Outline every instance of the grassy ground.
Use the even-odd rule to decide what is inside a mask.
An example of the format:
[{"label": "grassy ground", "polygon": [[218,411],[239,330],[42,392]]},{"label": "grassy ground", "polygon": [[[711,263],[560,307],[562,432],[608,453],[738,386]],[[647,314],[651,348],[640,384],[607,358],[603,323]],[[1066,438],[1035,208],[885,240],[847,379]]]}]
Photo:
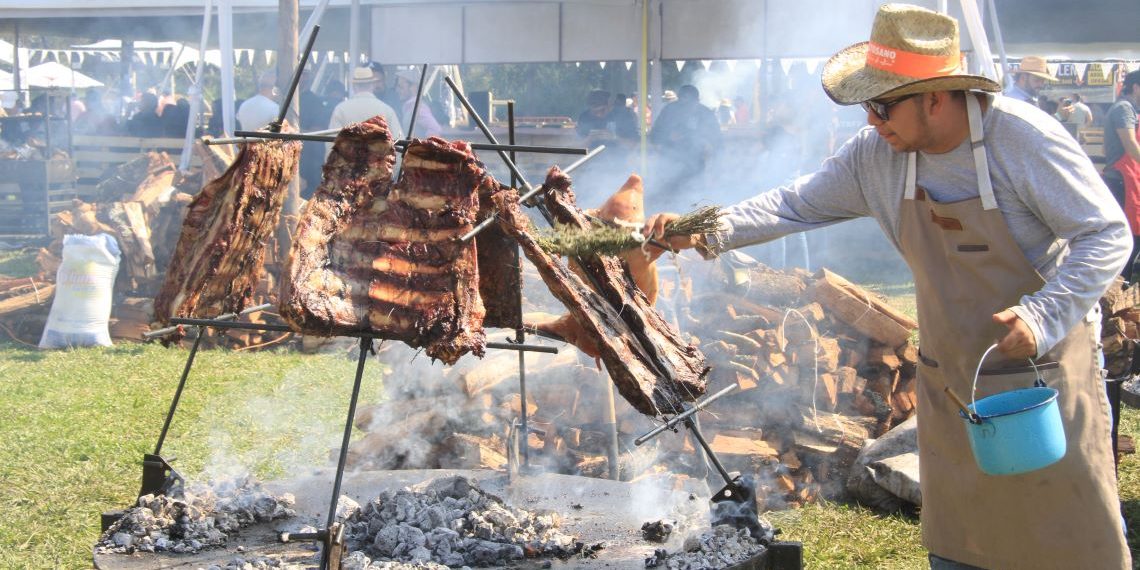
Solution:
[{"label": "grassy ground", "polygon": [[[138,490],[141,455],[152,452],[187,354],[185,350],[128,344],[110,348],[43,352],[0,342],[0,469],[0,568],[90,568],[91,548],[99,533],[99,513],[128,505]],[[329,464],[329,450],[339,445],[355,361],[346,357],[275,352],[247,353],[208,351],[200,353],[162,453],[177,458],[176,467],[191,479],[225,474],[241,466],[267,480],[306,466]],[[803,541],[807,568],[925,568],[917,520],[903,515],[883,515],[852,505],[826,503],[768,515],[786,539]],[[1140,540],[1140,461],[1129,455],[1120,467],[1121,495],[1131,532],[1129,538],[1136,558]],[[370,360],[361,397],[361,406],[378,400],[383,370]],[[877,288],[902,310],[913,314],[913,297],[906,286]],[[1140,439],[1140,410],[1125,409],[1120,432]],[[25,257],[0,253],[0,273],[21,274]]]}]

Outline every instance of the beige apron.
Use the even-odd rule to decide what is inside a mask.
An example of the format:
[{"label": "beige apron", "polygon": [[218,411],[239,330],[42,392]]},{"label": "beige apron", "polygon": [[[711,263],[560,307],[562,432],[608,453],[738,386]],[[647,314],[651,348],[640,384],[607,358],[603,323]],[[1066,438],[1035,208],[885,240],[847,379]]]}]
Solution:
[{"label": "beige apron", "polygon": [[[995,200],[982,143],[981,114],[976,98],[967,96],[971,133],[980,190],[978,198],[943,204],[933,201],[915,186],[916,155],[911,154],[900,218],[901,249],[915,276],[922,356],[918,374],[918,405],[923,544],[933,555],[987,569],[1127,569],[1130,557],[1123,533],[1111,446],[1106,396],[1097,363],[1093,325],[1085,318],[1060,342],[1037,361],[1046,383],[1060,391],[1059,403],[1068,443],[1067,455],[1054,465],[1023,475],[989,476],[979,470],[970,449],[963,420],[942,388],[949,386],[968,402],[975,368],[987,347],[1007,333],[1007,327],[992,322],[992,315],[1018,303],[1021,296],[1037,291],[1045,283],[1014,241]],[[995,350],[988,358],[978,383],[978,397],[1031,385],[1035,376],[1027,361],[1007,361]]]}]

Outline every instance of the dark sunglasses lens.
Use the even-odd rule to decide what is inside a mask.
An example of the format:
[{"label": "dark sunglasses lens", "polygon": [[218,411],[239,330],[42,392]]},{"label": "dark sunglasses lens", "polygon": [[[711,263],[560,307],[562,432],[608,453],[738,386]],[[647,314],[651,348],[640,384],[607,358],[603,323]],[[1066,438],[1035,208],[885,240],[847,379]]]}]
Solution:
[{"label": "dark sunglasses lens", "polygon": [[872,113],[877,116],[881,121],[888,121],[888,112],[887,110],[888,106],[878,102],[872,101],[866,101],[862,103],[863,108],[868,112]]}]

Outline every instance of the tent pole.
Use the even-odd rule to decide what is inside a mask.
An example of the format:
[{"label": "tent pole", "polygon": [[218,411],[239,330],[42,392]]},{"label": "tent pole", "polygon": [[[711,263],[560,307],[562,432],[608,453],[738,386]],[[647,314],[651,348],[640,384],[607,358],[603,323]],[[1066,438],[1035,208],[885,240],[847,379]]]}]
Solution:
[{"label": "tent pole", "polygon": [[[306,52],[305,57],[299,62],[298,32],[299,16],[299,0],[279,0],[279,46],[277,64],[277,80],[280,97],[287,98],[291,97],[296,86],[294,82],[304,72],[303,68],[307,63],[307,57],[310,52]],[[283,211],[276,233],[278,250],[278,259],[287,259],[291,248],[290,229],[290,220],[294,220],[300,208],[300,181],[298,176],[293,176],[286,189]],[[299,131],[300,95],[282,103],[289,105],[289,109],[280,115],[279,119],[288,116]],[[311,36],[306,38],[310,49],[313,41]],[[295,65],[303,67],[294,70]]]},{"label": "tent pole", "polygon": [[230,0],[219,0],[218,9],[219,43],[221,55],[221,90],[224,134],[229,135],[235,131],[235,104],[233,35],[232,18],[232,6]]},{"label": "tent pole", "polygon": [[13,70],[13,89],[19,94],[21,90],[21,73],[20,46],[20,24],[18,20],[14,22],[14,26],[13,61],[14,61]]},{"label": "tent pole", "polygon": [[1003,87],[1010,85],[1007,80],[1009,67],[1008,63],[1000,26],[997,15],[995,1],[993,0],[987,0],[987,5],[993,31],[998,48],[1000,61],[1000,66],[997,79],[999,79]]},{"label": "tent pole", "polygon": [[646,174],[648,159],[647,132],[647,115],[648,63],[649,6],[650,0],[641,0],[642,6],[642,31],[640,57],[638,64],[638,91],[640,151],[640,171]]},{"label": "tent pole", "polygon": [[184,173],[188,172],[191,160],[192,147],[196,132],[202,100],[202,92],[201,85],[205,64],[205,55],[210,34],[212,18],[212,0],[205,0],[205,5],[199,51],[194,80],[189,90],[190,98],[190,110],[185,133],[182,152],[180,158],[179,170]]}]

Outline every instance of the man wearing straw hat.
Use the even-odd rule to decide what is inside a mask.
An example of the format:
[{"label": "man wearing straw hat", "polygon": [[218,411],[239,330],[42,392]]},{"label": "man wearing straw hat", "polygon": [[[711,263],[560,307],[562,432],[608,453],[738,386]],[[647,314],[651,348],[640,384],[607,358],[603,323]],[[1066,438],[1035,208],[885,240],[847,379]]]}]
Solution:
[{"label": "man wearing straw hat", "polygon": [[[869,41],[842,50],[828,61],[821,76],[825,92],[840,105],[862,104],[869,122],[815,173],[725,209],[720,232],[670,238],[675,248],[693,247],[706,256],[859,217],[874,217],[911,267],[915,282],[921,342],[917,392],[923,538],[933,568],[1128,568],[1131,559],[1123,532],[1110,437],[1110,421],[1097,353],[1099,310],[1097,302],[1126,261],[1131,244],[1125,219],[1094,167],[1062,125],[1029,104],[993,94],[1001,89],[995,81],[962,71],[956,20],[916,6],[887,4],[878,9]],[[965,424],[946,388],[968,399],[982,354],[996,341],[997,348],[983,364],[977,397],[1031,386],[1036,377],[1025,359],[1033,358],[1047,384],[1056,389],[1068,452],[1057,463],[1020,475],[991,476],[981,472],[970,451]],[[659,237],[675,213],[651,216],[642,232]]]},{"label": "man wearing straw hat", "polygon": [[[389,130],[394,140],[400,140],[404,137],[399,118],[394,109],[376,97],[373,91],[379,84],[379,78],[369,67],[355,67],[353,71],[351,86],[352,94],[348,99],[341,102],[334,108],[328,125],[328,129],[337,129],[352,123],[362,122],[378,115],[383,116],[388,125]],[[332,149],[333,143],[327,143],[326,155]]]},{"label": "man wearing straw hat", "polygon": [[1038,56],[1026,56],[1021,59],[1018,67],[1014,72],[1014,83],[1007,88],[1004,94],[1009,97],[1037,105],[1038,94],[1047,82],[1054,82],[1058,80],[1048,71],[1045,59]]}]

